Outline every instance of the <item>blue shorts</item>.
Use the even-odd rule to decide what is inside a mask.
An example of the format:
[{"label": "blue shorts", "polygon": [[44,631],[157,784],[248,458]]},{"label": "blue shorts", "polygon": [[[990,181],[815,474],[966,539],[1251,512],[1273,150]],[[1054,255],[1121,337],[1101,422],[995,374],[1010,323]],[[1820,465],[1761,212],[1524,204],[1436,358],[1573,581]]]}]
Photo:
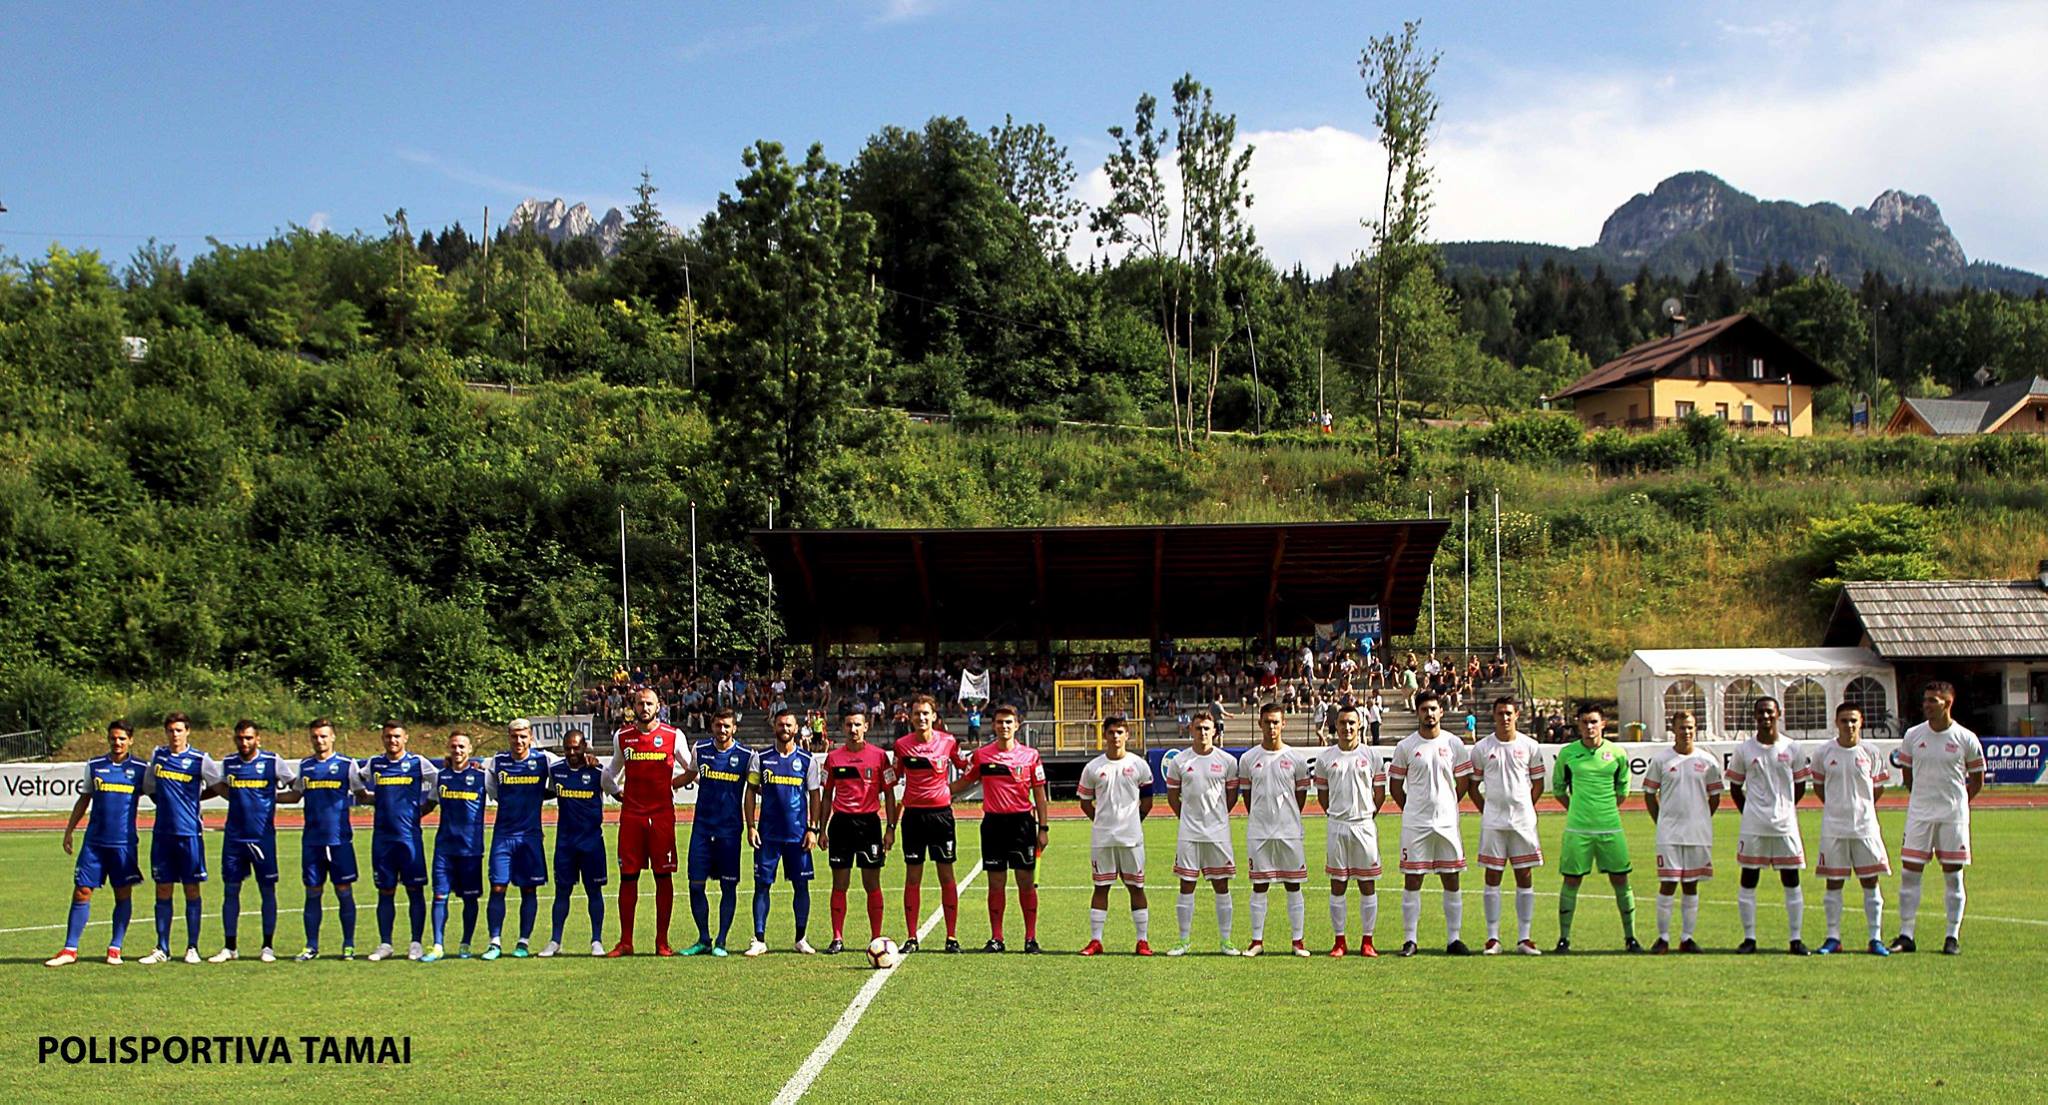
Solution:
[{"label": "blue shorts", "polygon": [[713,833],[700,825],[693,825],[689,846],[687,873],[690,882],[701,882],[715,879],[720,882],[737,883],[741,874],[740,849],[741,834],[736,832],[721,836]]},{"label": "blue shorts", "polygon": [[338,887],[351,884],[359,878],[357,860],[352,840],[347,840],[338,844],[325,846],[302,844],[302,878],[306,887],[318,887],[325,881],[330,881]]},{"label": "blue shorts", "polygon": [[401,839],[377,839],[373,837],[371,846],[373,881],[378,890],[394,889],[401,884],[410,887],[425,887],[429,880],[420,842]]},{"label": "blue shorts", "polygon": [[137,849],[135,845],[103,845],[87,842],[76,857],[75,886],[96,889],[109,882],[117,888],[136,885],[143,880],[138,866]]},{"label": "blue shorts", "polygon": [[554,853],[554,879],[559,886],[568,887],[580,882],[586,886],[604,886],[608,880],[608,866],[606,853],[601,841],[597,846],[588,848],[564,847],[559,841]]},{"label": "blue shorts", "polygon": [[548,872],[540,834],[520,833],[494,839],[491,845],[489,863],[489,881],[494,886],[538,887],[547,884]]},{"label": "blue shorts", "polygon": [[465,898],[477,897],[483,892],[483,857],[479,855],[463,856],[436,849],[432,862],[434,892],[438,896],[454,895]]},{"label": "blue shorts", "polygon": [[203,836],[173,836],[153,834],[151,850],[151,877],[154,882],[188,884],[205,882],[208,877]]},{"label": "blue shorts", "polygon": [[764,841],[763,846],[755,851],[755,881],[763,886],[775,882],[778,864],[787,879],[793,882],[810,880],[814,877],[812,853],[799,842],[784,844]]},{"label": "blue shorts", "polygon": [[241,883],[253,873],[260,883],[273,884],[280,880],[275,837],[263,842],[245,841],[224,841],[222,860],[223,880],[228,883]]}]

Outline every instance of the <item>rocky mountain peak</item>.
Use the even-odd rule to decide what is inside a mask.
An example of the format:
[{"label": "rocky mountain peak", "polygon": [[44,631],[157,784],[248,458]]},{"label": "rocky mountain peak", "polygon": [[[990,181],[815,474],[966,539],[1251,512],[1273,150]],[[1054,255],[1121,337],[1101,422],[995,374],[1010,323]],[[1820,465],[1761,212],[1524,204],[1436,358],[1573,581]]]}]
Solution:
[{"label": "rocky mountain peak", "polygon": [[1937,204],[1928,196],[1910,194],[1898,189],[1890,189],[1877,196],[1867,208],[1857,208],[1853,215],[1868,224],[1881,235],[1913,256],[1943,271],[1961,270],[1967,263],[1967,258],[1959,243],[1945,223]]},{"label": "rocky mountain peak", "polygon": [[1659,183],[1650,194],[1638,194],[1620,206],[1604,223],[1598,246],[1624,259],[1637,259],[1647,256],[1675,237],[1707,227],[1745,201],[1755,201],[1709,173],[1696,171],[1677,174]]},{"label": "rocky mountain peak", "polygon": [[625,226],[625,215],[616,207],[608,210],[602,220],[595,218],[585,203],[568,204],[558,196],[546,202],[533,197],[522,200],[505,222],[506,228],[516,233],[529,226],[536,235],[558,245],[574,238],[594,238],[604,256],[610,257],[616,250]]}]

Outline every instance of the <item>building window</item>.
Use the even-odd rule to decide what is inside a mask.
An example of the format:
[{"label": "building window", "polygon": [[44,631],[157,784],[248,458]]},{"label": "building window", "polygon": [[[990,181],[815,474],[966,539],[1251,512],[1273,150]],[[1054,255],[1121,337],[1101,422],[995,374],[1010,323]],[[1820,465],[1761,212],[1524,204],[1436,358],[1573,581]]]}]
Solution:
[{"label": "building window", "polygon": [[1788,407],[1780,405],[1773,407],[1773,423],[1778,426],[1785,426],[1790,424],[1790,413]]},{"label": "building window", "polygon": [[1786,688],[1783,704],[1783,728],[1788,732],[1813,732],[1826,730],[1829,724],[1826,694],[1820,684],[1811,678],[1804,678]]},{"label": "building window", "polygon": [[1729,733],[1752,731],[1754,726],[1754,704],[1766,694],[1758,683],[1748,678],[1738,678],[1727,685],[1723,697],[1723,726]]},{"label": "building window", "polygon": [[1632,403],[1628,405],[1627,415],[1628,421],[1632,423],[1636,421],[1639,416],[1638,409],[1638,404]]},{"label": "building window", "polygon": [[1725,422],[1729,419],[1729,405],[1726,403],[1715,403],[1715,416]]},{"label": "building window", "polygon": [[1704,729],[1706,701],[1704,694],[1698,684],[1691,680],[1678,680],[1667,687],[1663,693],[1664,720],[1667,727],[1666,733],[1668,740],[1670,719],[1680,711],[1690,711],[1700,727]]},{"label": "building window", "polygon": [[1862,712],[1866,732],[1882,728],[1889,732],[1889,710],[1885,691],[1881,682],[1869,677],[1858,677],[1850,682],[1844,690],[1843,703],[1857,708]]},{"label": "building window", "polygon": [[1744,403],[1741,408],[1742,414],[1742,422],[1746,425],[1754,424],[1755,420],[1755,409],[1753,404]]},{"label": "building window", "polygon": [[1765,378],[1765,363],[1762,358],[1757,357],[1750,360],[1750,377],[1754,380],[1761,380]]},{"label": "building window", "polygon": [[1693,416],[1696,412],[1696,403],[1691,401],[1678,401],[1675,405],[1676,418],[1683,419]]}]

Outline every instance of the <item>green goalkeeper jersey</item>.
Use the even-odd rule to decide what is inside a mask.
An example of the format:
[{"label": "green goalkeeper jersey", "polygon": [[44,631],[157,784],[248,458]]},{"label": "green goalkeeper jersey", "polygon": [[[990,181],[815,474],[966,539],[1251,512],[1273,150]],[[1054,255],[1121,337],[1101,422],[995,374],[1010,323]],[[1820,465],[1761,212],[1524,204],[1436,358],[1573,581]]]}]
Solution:
[{"label": "green goalkeeper jersey", "polygon": [[1599,746],[1590,749],[1581,741],[1574,740],[1559,751],[1552,774],[1554,791],[1568,794],[1567,832],[1598,833],[1619,833],[1622,829],[1619,804],[1628,791],[1630,768],[1627,758],[1616,744],[1603,740]]}]

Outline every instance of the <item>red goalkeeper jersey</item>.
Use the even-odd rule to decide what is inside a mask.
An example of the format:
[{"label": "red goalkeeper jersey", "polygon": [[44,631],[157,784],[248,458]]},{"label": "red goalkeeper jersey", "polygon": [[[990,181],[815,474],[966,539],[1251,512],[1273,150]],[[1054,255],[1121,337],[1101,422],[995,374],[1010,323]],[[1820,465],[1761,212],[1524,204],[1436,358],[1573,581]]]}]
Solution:
[{"label": "red goalkeeper jersey", "polygon": [[651,731],[643,732],[635,725],[627,725],[615,734],[616,753],[613,776],[621,779],[623,791],[622,804],[624,813],[643,817],[673,814],[674,802],[672,783],[678,761],[689,764],[688,744],[681,732],[669,724],[658,722]]}]

